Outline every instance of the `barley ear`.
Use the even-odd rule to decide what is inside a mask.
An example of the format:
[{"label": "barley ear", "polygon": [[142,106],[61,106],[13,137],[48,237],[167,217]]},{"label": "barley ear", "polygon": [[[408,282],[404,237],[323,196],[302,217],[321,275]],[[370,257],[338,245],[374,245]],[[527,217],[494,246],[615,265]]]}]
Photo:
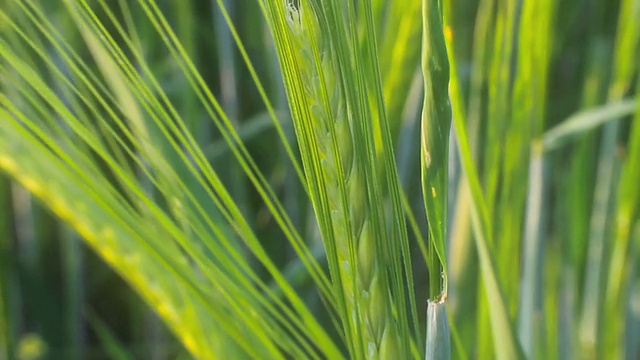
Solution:
[{"label": "barley ear", "polygon": [[[315,207],[318,220],[330,218],[330,226],[321,228],[327,254],[337,274],[332,274],[332,278],[343,300],[342,315],[344,330],[351,342],[350,352],[353,358],[394,358],[391,354],[398,355],[400,341],[392,310],[393,306],[388,274],[380,248],[386,235],[375,214],[380,214],[379,209],[372,209],[374,201],[372,195],[377,190],[372,183],[379,180],[366,177],[373,171],[368,167],[365,132],[358,121],[362,121],[361,114],[348,113],[347,108],[356,108],[362,104],[354,104],[353,92],[348,94],[349,80],[341,67],[351,62],[339,62],[337,45],[325,40],[330,36],[340,36],[329,31],[329,14],[338,8],[333,5],[302,1],[294,8],[290,7],[291,31],[294,40],[306,102],[310,104],[309,119],[315,142],[301,143],[301,152],[319,154],[320,165],[305,162],[305,168],[314,168],[318,177],[316,181],[322,184],[326,196],[327,208]],[[347,43],[353,39],[343,38]]]}]

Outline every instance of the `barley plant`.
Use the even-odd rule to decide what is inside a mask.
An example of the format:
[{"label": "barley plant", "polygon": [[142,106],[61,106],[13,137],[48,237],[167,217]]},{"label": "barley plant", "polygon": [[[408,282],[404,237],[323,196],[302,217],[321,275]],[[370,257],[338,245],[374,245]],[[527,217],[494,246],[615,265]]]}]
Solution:
[{"label": "barley plant", "polygon": [[0,360],[32,359],[638,359],[640,349],[640,0],[0,0]]}]

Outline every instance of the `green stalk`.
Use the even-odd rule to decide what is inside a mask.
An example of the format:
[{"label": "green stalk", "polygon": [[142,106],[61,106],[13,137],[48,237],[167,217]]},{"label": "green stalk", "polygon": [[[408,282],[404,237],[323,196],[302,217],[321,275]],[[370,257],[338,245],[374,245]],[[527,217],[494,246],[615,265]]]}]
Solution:
[{"label": "green stalk", "polygon": [[449,134],[452,120],[448,89],[449,81],[449,64],[444,34],[443,19],[443,6],[440,0],[423,0],[423,24],[422,65],[425,88],[425,93],[422,117],[422,144],[421,148],[422,176],[422,187],[425,207],[428,220],[430,237],[429,244],[430,255],[429,268],[429,296],[431,300],[447,299],[447,275],[445,251],[445,244],[447,224],[447,195]]},{"label": "green stalk", "polygon": [[445,302],[438,302],[428,301],[427,318],[427,338],[426,345],[425,360],[440,360],[449,359],[451,352],[449,322]]},{"label": "green stalk", "polygon": [[450,359],[450,335],[445,301],[448,293],[448,277],[446,263],[445,245],[447,229],[448,175],[449,139],[452,117],[448,88],[449,84],[449,62],[444,30],[444,6],[441,0],[422,0],[423,28],[422,51],[422,69],[424,80],[424,99],[422,116],[421,167],[422,189],[430,236],[428,258],[429,282],[429,297],[427,315],[426,359]]}]

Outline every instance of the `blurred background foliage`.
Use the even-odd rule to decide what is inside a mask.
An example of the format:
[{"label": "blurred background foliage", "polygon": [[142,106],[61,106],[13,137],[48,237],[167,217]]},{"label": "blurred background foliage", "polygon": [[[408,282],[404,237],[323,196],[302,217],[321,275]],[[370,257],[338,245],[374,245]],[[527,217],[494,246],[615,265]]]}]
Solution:
[{"label": "blurred background foliage", "polygon": [[[640,182],[640,153],[637,99],[638,86],[640,1],[627,0],[445,0],[446,31],[459,85],[459,96],[452,95],[455,116],[464,116],[492,225],[490,245],[509,315],[528,357],[544,359],[591,358],[637,358],[640,350],[640,316],[637,249],[640,239],[637,187]],[[189,352],[134,290],[91,249],[69,223],[63,221],[4,166],[7,173],[0,173],[0,359],[190,358]],[[270,29],[256,0],[224,0],[224,4],[253,67],[248,69],[216,0],[158,1],[157,5],[207,85],[218,101],[300,234],[324,268],[323,251],[309,201],[273,123],[252,71],[260,79],[285,135],[298,154]],[[130,59],[116,25],[125,23],[132,40],[195,140],[271,258],[326,328],[333,328],[315,284],[275,220],[195,94],[189,80],[136,0],[103,1],[86,1]],[[427,270],[417,245],[428,233],[420,190],[419,160],[421,91],[420,61],[421,3],[416,0],[373,0],[382,81],[401,182],[413,214],[411,235],[417,304],[423,327],[428,286]],[[452,330],[453,358],[494,358],[489,316],[491,305],[483,293],[469,212],[470,197],[465,187],[454,142],[451,151],[449,263],[450,281],[449,308]],[[80,113],[90,110],[73,101],[56,70],[79,84],[78,73],[66,67],[61,51],[36,27],[23,1],[0,0],[0,94],[52,131],[70,132],[61,119],[45,119],[20,87],[25,75],[17,76],[6,50],[38,72],[33,74],[53,89],[54,94]],[[33,1],[49,23],[96,75],[102,71],[64,1]],[[554,138],[553,129],[574,114],[581,114],[575,127]],[[266,283],[273,280],[261,263],[247,252],[247,260]],[[529,216],[537,210],[532,193],[539,195],[538,219],[529,225]],[[180,162],[170,149],[161,149],[169,164]],[[29,161],[20,154],[1,154],[17,161]],[[611,107],[626,100],[624,111]],[[158,195],[161,208],[172,206]],[[601,106],[603,114],[584,111]],[[214,220],[222,217],[214,208],[210,213]],[[108,164],[97,164],[108,175]],[[543,163],[538,169],[533,158]],[[536,194],[535,184],[543,185]]]}]

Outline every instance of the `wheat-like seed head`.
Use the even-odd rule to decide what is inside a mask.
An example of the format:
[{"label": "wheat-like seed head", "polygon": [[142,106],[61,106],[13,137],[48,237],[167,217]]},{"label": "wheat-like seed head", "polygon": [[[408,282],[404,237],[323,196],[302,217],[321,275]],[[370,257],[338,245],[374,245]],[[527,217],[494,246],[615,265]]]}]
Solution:
[{"label": "wheat-like seed head", "polygon": [[[298,7],[288,6],[291,32],[297,47],[297,58],[305,85],[304,90],[311,107],[314,134],[320,151],[323,157],[321,171],[325,183],[331,214],[316,214],[330,217],[340,266],[340,280],[346,303],[346,313],[354,318],[355,328],[351,328],[354,341],[360,341],[364,347],[364,358],[393,358],[398,341],[398,333],[390,310],[392,306],[387,281],[381,270],[376,250],[376,234],[371,230],[368,194],[368,183],[364,177],[363,162],[359,160],[354,147],[353,125],[346,112],[346,101],[342,88],[341,76],[333,59],[334,54],[329,44],[323,40],[323,35],[317,17],[308,3],[302,2]],[[357,354],[358,359],[363,354]]]}]

